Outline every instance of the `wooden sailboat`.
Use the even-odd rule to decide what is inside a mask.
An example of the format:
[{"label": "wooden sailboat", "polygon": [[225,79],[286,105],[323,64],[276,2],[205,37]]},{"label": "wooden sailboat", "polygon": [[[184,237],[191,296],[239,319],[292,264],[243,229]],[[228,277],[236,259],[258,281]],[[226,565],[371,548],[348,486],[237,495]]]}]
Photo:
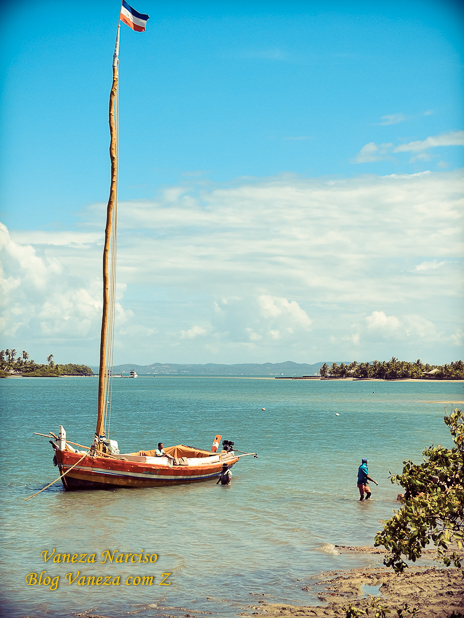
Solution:
[{"label": "wooden sailboat", "polygon": [[50,431],[51,443],[54,450],[54,462],[59,467],[62,483],[67,490],[86,489],[101,489],[117,487],[154,487],[206,480],[216,478],[221,474],[225,463],[231,468],[241,457],[255,453],[234,454],[233,443],[224,439],[222,450],[218,451],[221,435],[216,436],[211,450],[179,445],[166,448],[161,456],[153,449],[121,454],[117,443],[107,435],[107,422],[111,408],[112,355],[114,328],[116,241],[118,170],[118,78],[120,21],[124,22],[136,31],[144,31],[148,16],[138,13],[123,0],[113,59],[113,78],[109,106],[111,177],[110,193],[108,202],[103,259],[103,307],[101,333],[97,423],[94,441],[89,448],[67,440],[64,428],[60,425],[58,437]]}]

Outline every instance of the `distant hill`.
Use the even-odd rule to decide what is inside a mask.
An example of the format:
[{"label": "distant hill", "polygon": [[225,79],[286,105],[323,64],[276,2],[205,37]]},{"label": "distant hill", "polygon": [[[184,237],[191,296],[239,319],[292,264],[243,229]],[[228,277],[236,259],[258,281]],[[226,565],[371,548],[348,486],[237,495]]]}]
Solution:
[{"label": "distant hill", "polygon": [[[118,365],[113,368],[114,373],[128,373],[134,369],[139,375],[199,375],[222,376],[293,376],[316,375],[323,364],[322,362],[313,364],[304,364],[288,361],[281,363],[272,363],[256,364],[252,363],[227,365],[210,363],[206,364],[169,364],[155,363],[150,365],[124,364]],[[92,366],[94,373],[98,373],[98,367]]]}]

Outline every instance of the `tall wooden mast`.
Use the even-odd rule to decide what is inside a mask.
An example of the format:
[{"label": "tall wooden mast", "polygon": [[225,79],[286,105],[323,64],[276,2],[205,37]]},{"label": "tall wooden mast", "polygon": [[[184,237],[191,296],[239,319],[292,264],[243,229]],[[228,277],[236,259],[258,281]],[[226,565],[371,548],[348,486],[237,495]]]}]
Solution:
[{"label": "tall wooden mast", "polygon": [[107,207],[107,216],[105,232],[105,240],[103,256],[103,305],[100,350],[98,402],[98,414],[96,430],[97,437],[104,433],[106,407],[108,394],[109,364],[109,345],[112,345],[112,321],[114,298],[110,298],[110,292],[114,291],[115,262],[112,263],[112,272],[110,272],[110,246],[115,243],[115,232],[114,227],[117,204],[118,174],[118,120],[117,116],[118,84],[118,64],[120,24],[119,22],[113,59],[113,79],[109,102],[110,151],[111,169],[111,179],[110,192]]}]

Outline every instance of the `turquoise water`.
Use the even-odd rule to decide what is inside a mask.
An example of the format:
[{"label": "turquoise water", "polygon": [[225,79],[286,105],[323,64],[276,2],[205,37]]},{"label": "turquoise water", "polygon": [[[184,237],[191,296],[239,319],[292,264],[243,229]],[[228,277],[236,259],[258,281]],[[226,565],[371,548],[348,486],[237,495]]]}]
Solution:
[{"label": "turquoise water", "polygon": [[[277,602],[309,603],[317,600],[312,590],[303,590],[320,571],[378,564],[378,557],[337,555],[333,545],[371,545],[381,520],[390,517],[399,488],[389,483],[389,471],[398,472],[404,459],[420,460],[423,448],[432,444],[452,445],[442,417],[455,406],[435,402],[463,400],[463,383],[288,381],[270,379],[167,377],[114,380],[111,438],[118,440],[122,452],[154,448],[158,440],[167,445],[180,443],[209,448],[216,433],[235,442],[236,449],[259,452],[259,459],[244,458],[234,467],[231,487],[221,487],[212,482],[168,488],[66,493],[59,482],[27,502],[23,500],[59,476],[52,464],[53,452],[46,439],[32,434],[57,430],[63,424],[71,441],[90,445],[96,424],[96,378],[18,379],[0,380],[2,447],[1,455],[2,485],[1,597],[4,616],[66,616],[85,611],[118,618],[129,613],[142,617],[199,612],[233,617],[261,599]],[[355,476],[362,457],[368,457],[370,475],[378,481],[371,502],[359,503]],[[156,563],[100,564],[105,550],[136,554],[159,554]],[[40,553],[55,548],[57,553],[95,553],[95,563],[67,564],[44,562]],[[43,572],[52,579],[59,577],[57,590],[50,590],[50,585],[26,585],[27,574]],[[77,585],[81,576],[108,576],[115,585]],[[136,578],[154,576],[154,585],[126,585]],[[169,573],[170,586],[159,585],[164,573]],[[65,575],[75,576],[80,576],[70,585]]]}]

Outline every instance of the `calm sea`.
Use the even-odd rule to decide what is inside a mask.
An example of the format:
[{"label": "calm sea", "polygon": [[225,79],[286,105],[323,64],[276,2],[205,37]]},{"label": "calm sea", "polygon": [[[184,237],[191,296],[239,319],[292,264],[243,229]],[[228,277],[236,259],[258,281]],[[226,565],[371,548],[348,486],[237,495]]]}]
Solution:
[{"label": "calm sea", "polygon": [[[258,451],[259,458],[243,458],[234,468],[232,486],[222,487],[212,482],[169,488],[132,490],[65,492],[60,482],[28,501],[23,500],[59,476],[52,464],[53,450],[46,439],[32,434],[57,430],[62,423],[70,440],[90,445],[96,425],[96,378],[30,379],[0,380],[1,416],[1,588],[2,614],[9,617],[69,616],[87,611],[117,618],[131,614],[142,618],[190,613],[233,617],[261,599],[278,602],[310,603],[316,600],[314,588],[303,590],[320,571],[378,564],[377,556],[336,555],[333,545],[371,545],[381,520],[390,517],[399,488],[389,483],[389,471],[400,472],[403,459],[420,460],[423,448],[432,444],[452,445],[442,417],[455,406],[439,402],[462,401],[464,392],[462,383],[287,381],[270,379],[170,377],[114,379],[111,436],[124,452],[180,443],[209,448],[218,432],[242,451]],[[379,483],[370,502],[359,503],[355,475],[363,457],[369,458],[369,472]],[[95,554],[95,563],[63,564],[43,561],[42,551],[61,553]],[[105,551],[159,556],[155,563],[101,563]],[[83,576],[107,577],[111,585],[79,585]],[[26,578],[33,582],[44,571],[41,584],[27,585]],[[159,585],[167,572],[170,586]]]}]

